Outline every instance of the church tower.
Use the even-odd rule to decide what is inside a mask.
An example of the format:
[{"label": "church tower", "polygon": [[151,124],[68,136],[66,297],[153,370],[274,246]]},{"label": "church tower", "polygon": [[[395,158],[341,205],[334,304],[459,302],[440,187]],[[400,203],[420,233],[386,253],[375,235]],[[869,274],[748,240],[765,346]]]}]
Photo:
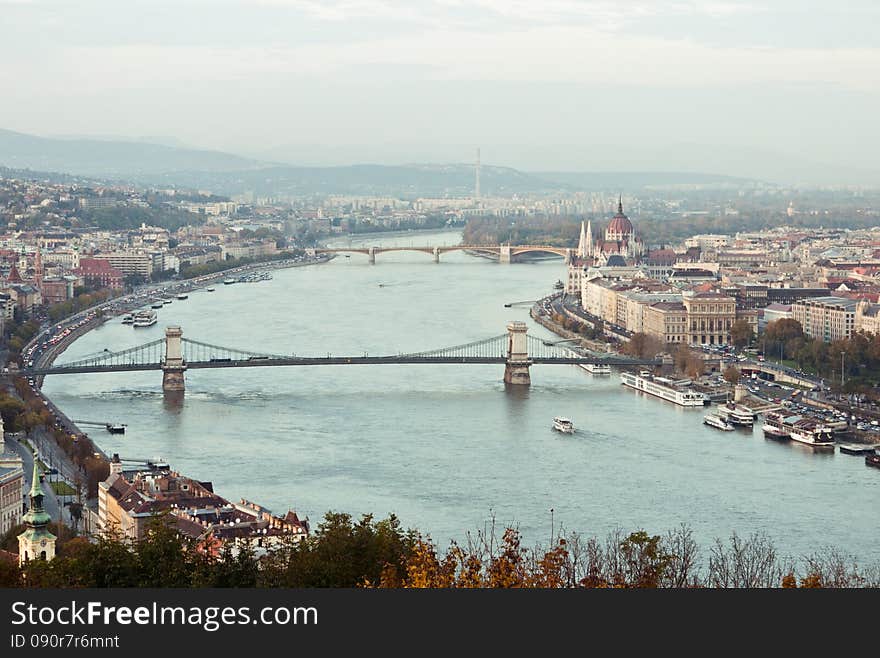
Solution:
[{"label": "church tower", "polygon": [[52,560],[55,555],[56,537],[47,529],[52,517],[43,509],[43,502],[44,494],[42,488],[43,476],[39,472],[35,458],[34,462],[32,484],[29,495],[30,499],[29,511],[24,515],[23,520],[28,528],[18,536],[19,548],[19,564],[23,564],[32,559]]},{"label": "church tower", "polygon": [[34,277],[34,283],[36,288],[42,292],[43,270],[40,246],[37,246],[34,261],[34,268],[35,272]]}]

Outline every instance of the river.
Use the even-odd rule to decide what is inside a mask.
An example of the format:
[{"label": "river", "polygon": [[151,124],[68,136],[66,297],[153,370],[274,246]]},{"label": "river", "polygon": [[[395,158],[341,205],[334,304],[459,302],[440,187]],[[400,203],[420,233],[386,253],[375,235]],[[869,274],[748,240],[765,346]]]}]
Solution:
[{"label": "river", "polygon": [[[247,498],[281,513],[292,507],[315,522],[328,510],[385,515],[390,511],[442,544],[482,527],[493,514],[500,525],[517,524],[528,543],[549,540],[552,508],[555,526],[601,535],[616,527],[662,532],[687,522],[705,550],[712,538],[761,531],[771,536],[782,553],[799,556],[829,544],[868,560],[880,560],[874,517],[880,501],[880,474],[855,456],[814,453],[808,447],[765,440],[759,429],[726,433],[704,427],[700,410],[686,410],[623,388],[617,375],[600,377],[571,366],[532,366],[532,386],[526,390],[504,390],[502,366],[466,365],[402,366],[381,365],[201,370],[186,373],[187,391],[182,406],[164,403],[159,372],[53,376],[46,379],[43,390],[72,418],[128,423],[124,437],[94,430],[91,435],[105,451],[130,458],[161,456],[186,475],[212,482],[216,491],[230,499]],[[59,364],[106,348],[115,351],[160,338],[167,324],[181,324],[185,337],[213,344],[271,353],[308,355],[391,354],[456,345],[504,333],[508,320],[525,320],[535,335],[550,335],[529,319],[527,306],[504,309],[503,303],[543,297],[565,273],[561,260],[505,265],[459,252],[444,254],[439,265],[427,253],[381,253],[372,267],[364,255],[340,256],[327,264],[273,271],[273,281],[216,286],[216,292],[198,291],[159,310],[160,324],[138,330],[114,320],[76,341],[58,360]],[[456,244],[461,234],[441,232],[362,236],[337,242],[342,245]],[[579,430],[571,437],[550,430],[554,415],[569,415]]]}]

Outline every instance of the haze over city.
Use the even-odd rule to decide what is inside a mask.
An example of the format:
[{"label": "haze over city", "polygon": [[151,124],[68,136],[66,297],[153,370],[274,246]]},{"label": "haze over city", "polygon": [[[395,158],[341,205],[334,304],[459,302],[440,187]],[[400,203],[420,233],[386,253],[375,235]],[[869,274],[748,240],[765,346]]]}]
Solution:
[{"label": "haze over city", "polygon": [[302,165],[471,161],[476,147],[482,148],[483,162],[531,171],[702,171],[785,183],[874,185],[880,178],[875,156],[878,145],[880,45],[875,31],[880,11],[874,2],[792,2],[752,3],[713,2],[437,1],[396,3],[383,0],[148,1],[124,4],[100,0],[71,3],[32,0],[0,0],[0,83],[3,87],[0,128],[38,135],[141,139],[229,152],[261,160]]}]

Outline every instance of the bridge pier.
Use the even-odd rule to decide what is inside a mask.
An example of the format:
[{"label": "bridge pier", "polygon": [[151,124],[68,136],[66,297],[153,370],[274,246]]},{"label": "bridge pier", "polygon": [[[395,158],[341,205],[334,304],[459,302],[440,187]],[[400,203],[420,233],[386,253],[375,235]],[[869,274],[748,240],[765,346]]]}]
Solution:
[{"label": "bridge pier", "polygon": [[434,247],[433,252],[434,262],[439,264],[440,260],[440,248],[438,247]]},{"label": "bridge pier", "polygon": [[376,247],[370,247],[368,251],[368,260],[369,264],[375,264],[376,262]]},{"label": "bridge pier", "polygon": [[569,248],[570,249],[566,249],[564,257],[564,264],[567,265],[571,264],[573,255],[573,250]]},{"label": "bridge pier", "polygon": [[530,386],[530,367],[532,363],[528,356],[527,325],[522,321],[513,321],[507,324],[508,334],[508,353],[505,367],[504,380],[505,384]]},{"label": "bridge pier", "polygon": [[499,263],[508,264],[512,262],[511,248],[510,245],[501,245],[499,249]]},{"label": "bridge pier", "polygon": [[170,326],[166,328],[165,350],[165,358],[162,364],[163,378],[163,392],[168,393],[182,393],[185,389],[185,379],[184,374],[186,367],[182,352],[182,329],[178,326]]}]

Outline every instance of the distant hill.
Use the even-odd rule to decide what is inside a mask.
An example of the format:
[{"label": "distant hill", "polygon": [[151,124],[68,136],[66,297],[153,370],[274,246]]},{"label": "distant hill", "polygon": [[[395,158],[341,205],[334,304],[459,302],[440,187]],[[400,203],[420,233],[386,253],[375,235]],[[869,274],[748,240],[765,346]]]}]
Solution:
[{"label": "distant hill", "polygon": [[256,161],[223,152],[177,148],[148,142],[111,141],[104,139],[68,139],[46,138],[0,129],[0,165],[12,168],[70,172],[75,175],[135,179],[140,176],[183,171],[200,171],[211,172],[248,169],[262,165]]},{"label": "distant hill", "polygon": [[[474,194],[475,177],[473,164],[416,164],[394,165],[365,164],[317,167],[264,162],[224,152],[193,149],[155,143],[155,138],[140,138],[135,141],[121,141],[106,137],[90,138],[46,138],[0,129],[0,167],[39,172],[66,172],[73,177],[88,177],[188,189],[209,190],[220,195],[235,195],[251,192],[258,196],[302,196],[328,194],[392,196],[403,198],[450,196],[455,198]],[[516,194],[563,194],[575,191],[634,191],[649,188],[670,188],[695,185],[738,186],[750,184],[748,179],[692,172],[527,172],[508,167],[484,165],[481,169],[481,190],[484,195],[510,196]]]}]

